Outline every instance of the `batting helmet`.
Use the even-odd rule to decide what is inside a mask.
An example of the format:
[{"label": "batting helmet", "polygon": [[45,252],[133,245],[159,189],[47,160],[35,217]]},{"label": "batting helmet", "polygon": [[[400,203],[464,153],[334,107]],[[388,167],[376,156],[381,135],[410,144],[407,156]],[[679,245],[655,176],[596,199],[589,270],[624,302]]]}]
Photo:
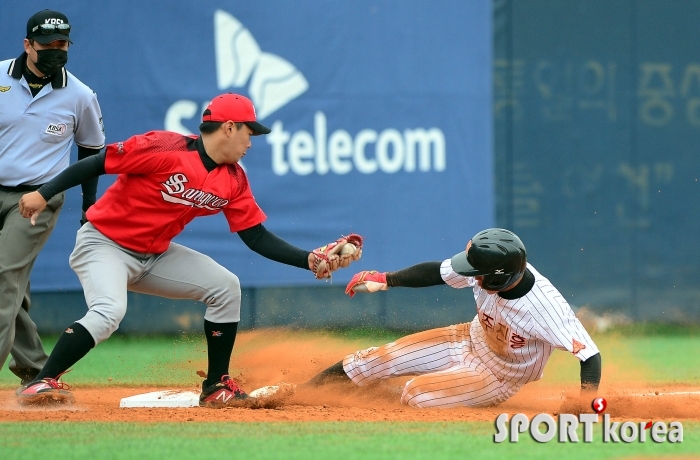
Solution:
[{"label": "batting helmet", "polygon": [[478,233],[468,242],[466,250],[452,257],[452,267],[455,272],[465,276],[483,276],[482,287],[487,290],[494,291],[504,290],[518,280],[526,269],[526,249],[519,237],[509,230],[497,228],[491,228]]}]

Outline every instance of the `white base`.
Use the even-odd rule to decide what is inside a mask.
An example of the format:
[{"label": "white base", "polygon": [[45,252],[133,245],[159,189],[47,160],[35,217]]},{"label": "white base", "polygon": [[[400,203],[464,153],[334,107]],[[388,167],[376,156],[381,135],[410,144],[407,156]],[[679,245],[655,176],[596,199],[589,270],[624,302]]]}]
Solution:
[{"label": "white base", "polygon": [[[171,390],[165,390],[130,396],[132,397],[122,398],[120,404],[120,408],[153,408],[160,407],[173,408],[182,407],[186,408],[199,406],[199,394],[191,391]],[[276,395],[281,389],[280,385],[260,387],[248,394],[254,398],[267,398]],[[295,386],[289,385],[285,385],[285,390],[293,393]]]},{"label": "white base", "polygon": [[276,385],[272,386],[267,386],[256,389],[249,393],[249,396],[255,398],[263,398],[273,396],[280,390],[280,386]]},{"label": "white base", "polygon": [[187,407],[199,407],[199,394],[191,391],[169,390],[164,390],[137,395],[121,399],[120,408],[147,408],[164,407],[168,408]]}]

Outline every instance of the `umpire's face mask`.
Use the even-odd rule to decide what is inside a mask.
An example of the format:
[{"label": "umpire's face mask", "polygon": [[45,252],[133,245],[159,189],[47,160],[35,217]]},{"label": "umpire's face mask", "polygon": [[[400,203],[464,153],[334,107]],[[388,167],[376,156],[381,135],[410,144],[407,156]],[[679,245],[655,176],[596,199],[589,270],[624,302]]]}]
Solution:
[{"label": "umpire's face mask", "polygon": [[39,71],[46,76],[52,75],[59,71],[67,62],[67,51],[60,49],[44,49],[40,50],[36,50],[37,54],[37,61],[33,63]]}]

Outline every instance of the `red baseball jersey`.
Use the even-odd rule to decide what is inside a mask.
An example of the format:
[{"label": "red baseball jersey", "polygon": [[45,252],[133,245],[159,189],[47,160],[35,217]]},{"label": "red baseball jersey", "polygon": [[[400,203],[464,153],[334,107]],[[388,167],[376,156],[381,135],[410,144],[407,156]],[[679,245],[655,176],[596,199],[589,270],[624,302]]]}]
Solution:
[{"label": "red baseball jersey", "polygon": [[204,166],[197,150],[197,138],[166,131],[153,131],[142,135],[133,136],[126,141],[108,145],[106,149],[105,171],[109,174],[119,174],[117,180],[87,212],[88,220],[102,233],[117,243],[129,249],[144,253],[161,253],[167,250],[171,240],[181,232],[187,224],[196,217],[212,215],[223,211],[232,233],[243,230],[264,222],[266,216],[257,204],[252,194],[246,174],[239,164],[221,165],[210,172]]}]

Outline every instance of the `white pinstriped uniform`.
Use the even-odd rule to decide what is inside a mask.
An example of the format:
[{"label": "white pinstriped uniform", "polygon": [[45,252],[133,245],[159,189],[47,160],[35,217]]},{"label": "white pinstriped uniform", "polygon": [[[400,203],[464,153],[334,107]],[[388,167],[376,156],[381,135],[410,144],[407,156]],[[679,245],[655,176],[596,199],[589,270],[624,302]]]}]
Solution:
[{"label": "white pinstriped uniform", "polygon": [[373,347],[348,355],[343,362],[344,371],[358,386],[364,386],[375,380],[404,375],[419,375],[406,383],[401,399],[402,403],[418,407],[488,406],[503,402],[516,393],[524,384],[540,379],[547,360],[555,348],[573,353],[579,360],[584,361],[600,351],[557,289],[528,263],[528,268],[535,278],[535,284],[527,294],[519,299],[508,300],[479,288],[474,277],[466,277],[453,272],[450,258],[441,264],[441,277],[450,286],[456,288],[473,287],[478,315],[470,322],[429,330],[407,336],[380,347]]}]

